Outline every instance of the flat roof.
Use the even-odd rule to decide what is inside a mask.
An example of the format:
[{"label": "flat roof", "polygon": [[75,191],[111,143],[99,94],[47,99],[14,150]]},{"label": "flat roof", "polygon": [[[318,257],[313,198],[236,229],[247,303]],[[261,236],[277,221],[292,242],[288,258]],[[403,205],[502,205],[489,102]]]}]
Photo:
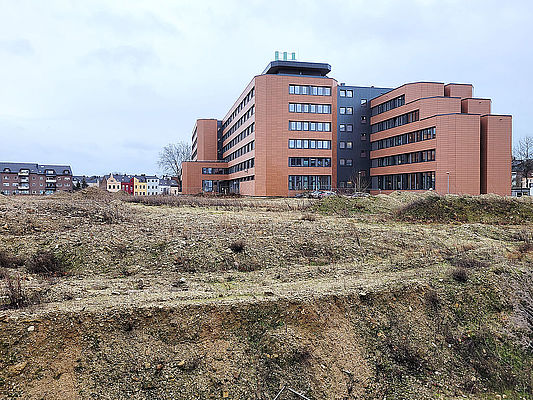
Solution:
[{"label": "flat roof", "polygon": [[269,63],[262,74],[283,74],[298,75],[321,76],[326,76],[331,70],[331,65],[326,63],[303,62],[295,61],[276,60]]}]

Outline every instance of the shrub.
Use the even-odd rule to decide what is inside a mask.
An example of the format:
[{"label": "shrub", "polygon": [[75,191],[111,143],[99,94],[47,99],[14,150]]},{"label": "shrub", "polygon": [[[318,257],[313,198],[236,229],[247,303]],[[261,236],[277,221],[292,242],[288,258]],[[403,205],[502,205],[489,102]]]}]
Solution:
[{"label": "shrub", "polygon": [[0,267],[3,268],[14,268],[23,264],[23,260],[22,259],[17,257],[10,254],[6,251],[4,250],[0,250]]},{"label": "shrub", "polygon": [[314,221],[316,220],[316,216],[315,215],[310,213],[306,213],[300,217],[300,220],[310,221]]},{"label": "shrub", "polygon": [[451,274],[452,277],[455,281],[463,283],[467,281],[468,279],[468,272],[465,268],[459,267],[453,270]]},{"label": "shrub", "polygon": [[27,264],[28,271],[31,273],[43,275],[53,276],[64,275],[66,271],[66,266],[64,260],[53,252],[51,251],[44,251],[33,255]]},{"label": "shrub", "polygon": [[27,297],[24,289],[22,283],[22,278],[18,273],[14,278],[8,275],[5,276],[4,290],[8,300],[7,306],[13,308],[20,308],[24,306],[27,301]]},{"label": "shrub", "polygon": [[245,247],[245,242],[242,240],[237,240],[230,244],[230,249],[235,253],[240,253],[244,251]]}]

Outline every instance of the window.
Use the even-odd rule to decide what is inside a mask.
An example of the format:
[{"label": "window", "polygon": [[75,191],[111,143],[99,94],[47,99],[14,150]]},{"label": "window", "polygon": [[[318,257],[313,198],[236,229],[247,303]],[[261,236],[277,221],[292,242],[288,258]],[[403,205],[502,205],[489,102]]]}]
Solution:
[{"label": "window", "polygon": [[377,189],[382,190],[424,190],[435,189],[435,174],[434,170],[429,172],[410,173],[393,175],[385,175],[377,176]]},{"label": "window", "polygon": [[353,130],[353,126],[352,124],[348,124],[346,125],[346,129],[348,132],[352,132]]},{"label": "window", "polygon": [[339,129],[341,132],[345,132],[346,130],[346,124],[341,124],[339,125]]},{"label": "window", "polygon": [[374,133],[400,126],[420,120],[419,119],[419,110],[416,110],[378,123],[371,125],[371,132]]},{"label": "window", "polygon": [[366,155],[366,150],[361,150],[360,155],[361,158],[366,158],[367,154]]},{"label": "window", "polygon": [[346,148],[348,149],[352,149],[353,147],[353,142],[349,141],[347,142],[346,143]]},{"label": "window", "polygon": [[324,96],[331,96],[331,87],[304,86],[298,85],[289,85],[289,94],[300,95]]},{"label": "window", "polygon": [[331,189],[331,175],[308,175],[289,175],[288,182],[289,190],[318,190]]},{"label": "window", "polygon": [[294,149],[331,149],[331,140],[324,140],[302,139],[289,139],[289,148]]},{"label": "window", "polygon": [[362,141],[366,141],[367,139],[367,134],[365,133],[361,133],[361,139]]},{"label": "window", "polygon": [[340,114],[346,114],[350,115],[353,114],[353,107],[340,107],[340,111],[339,109]]},{"label": "window", "polygon": [[363,106],[366,106],[367,104],[367,99],[361,99],[360,103],[362,107]]},{"label": "window", "polygon": [[351,90],[346,90],[346,97],[350,97],[349,98],[353,97],[353,91]]},{"label": "window", "polygon": [[346,90],[340,90],[339,95],[340,93],[340,97],[346,97]]},{"label": "window", "polygon": [[309,104],[293,103],[289,103],[289,112],[294,113],[303,113],[326,114],[331,114],[331,104]]},{"label": "window", "polygon": [[320,122],[298,121],[289,121],[289,131],[310,131],[327,132],[331,131],[331,122]]},{"label": "window", "polygon": [[353,164],[353,160],[351,159],[346,159],[346,166],[352,166]]},{"label": "window", "polygon": [[362,124],[366,124],[367,121],[366,116],[361,116],[361,122]]},{"label": "window", "polygon": [[297,157],[288,157],[288,163],[289,167],[331,167],[331,158],[319,158]]},{"label": "window", "polygon": [[339,147],[340,149],[344,149],[346,147],[346,143],[344,141],[340,141],[339,143]]},{"label": "window", "polygon": [[339,160],[339,164],[340,166],[344,166],[346,162],[347,161],[343,158],[340,158]]},{"label": "window", "polygon": [[373,159],[372,162],[373,167],[380,167],[396,165],[408,164],[424,162],[431,161],[435,161],[435,149],[430,149],[432,150],[427,150],[409,153],[399,154]]},{"label": "window", "polygon": [[372,150],[377,150],[412,143],[433,139],[436,137],[436,127],[428,128],[416,131],[379,140],[372,143]]},{"label": "window", "polygon": [[404,105],[405,103],[405,97],[406,96],[402,95],[393,99],[378,105],[371,108],[371,115],[374,116],[393,109]]}]

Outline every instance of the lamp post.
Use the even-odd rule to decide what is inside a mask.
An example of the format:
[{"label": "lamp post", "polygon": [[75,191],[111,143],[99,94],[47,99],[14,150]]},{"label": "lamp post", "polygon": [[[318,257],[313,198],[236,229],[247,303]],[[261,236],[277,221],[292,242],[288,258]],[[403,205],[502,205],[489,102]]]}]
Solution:
[{"label": "lamp post", "polygon": [[447,194],[451,193],[450,192],[450,172],[448,171],[446,172],[447,176]]}]

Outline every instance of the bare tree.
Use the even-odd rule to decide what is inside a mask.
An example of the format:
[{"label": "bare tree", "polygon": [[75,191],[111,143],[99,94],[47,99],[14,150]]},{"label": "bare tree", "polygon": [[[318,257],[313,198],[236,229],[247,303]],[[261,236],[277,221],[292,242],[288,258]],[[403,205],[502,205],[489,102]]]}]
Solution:
[{"label": "bare tree", "polygon": [[370,179],[368,179],[366,175],[366,171],[362,170],[353,169],[351,176],[350,174],[350,179],[353,184],[353,185],[355,192],[366,192],[370,189],[371,185],[371,183]]},{"label": "bare tree", "polygon": [[181,179],[182,163],[185,161],[190,160],[191,156],[191,146],[185,142],[179,142],[175,143],[171,143],[167,145],[160,151],[158,163],[159,168],[165,173],[170,174],[178,179],[178,184],[181,188]]},{"label": "bare tree", "polygon": [[533,136],[528,136],[521,139],[515,147],[513,154],[516,161],[518,161],[517,171],[520,176],[520,182],[522,178],[527,178],[532,176],[533,172]]}]

